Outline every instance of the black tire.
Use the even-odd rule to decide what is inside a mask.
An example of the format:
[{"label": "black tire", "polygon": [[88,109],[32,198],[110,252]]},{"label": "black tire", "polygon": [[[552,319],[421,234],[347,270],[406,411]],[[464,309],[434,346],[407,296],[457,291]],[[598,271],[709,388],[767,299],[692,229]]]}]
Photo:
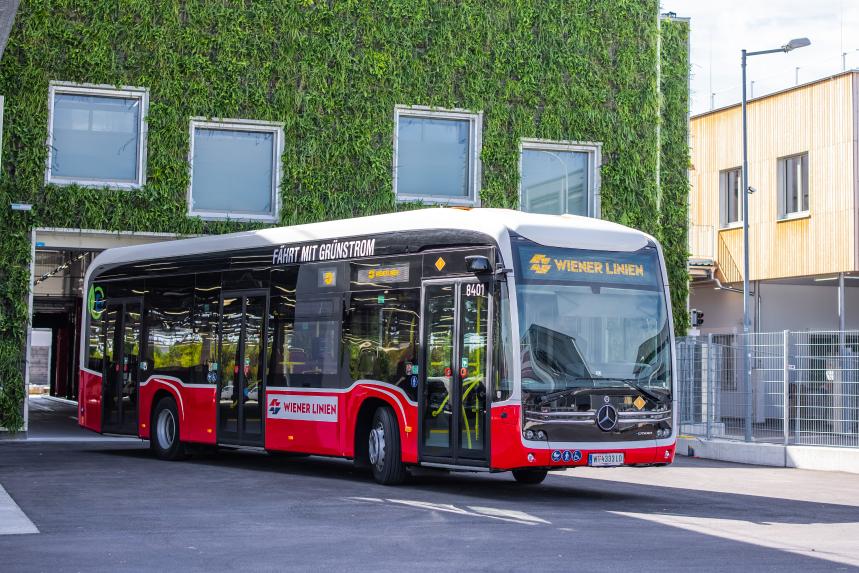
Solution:
[{"label": "black tire", "polygon": [[548,472],[547,470],[532,469],[517,469],[512,471],[513,476],[517,483],[528,485],[534,485],[542,483],[547,476]]},{"label": "black tire", "polygon": [[150,429],[150,448],[158,459],[175,461],[186,458],[186,449],[179,439],[179,418],[175,401],[170,397],[164,397],[160,399],[153,410]]},{"label": "black tire", "polygon": [[401,457],[401,445],[398,425],[393,411],[388,407],[380,407],[376,409],[367,437],[370,465],[374,477],[377,482],[384,485],[395,485],[403,483],[406,479],[407,473]]}]

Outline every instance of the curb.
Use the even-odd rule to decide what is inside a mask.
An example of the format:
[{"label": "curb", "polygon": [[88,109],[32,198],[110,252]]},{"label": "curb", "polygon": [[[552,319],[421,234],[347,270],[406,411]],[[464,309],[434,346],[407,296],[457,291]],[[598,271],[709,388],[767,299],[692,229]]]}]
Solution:
[{"label": "curb", "polygon": [[677,441],[676,453],[685,456],[754,465],[826,471],[837,471],[859,474],[859,449],[821,446],[804,446],[762,443],[749,443],[737,441],[680,436]]}]

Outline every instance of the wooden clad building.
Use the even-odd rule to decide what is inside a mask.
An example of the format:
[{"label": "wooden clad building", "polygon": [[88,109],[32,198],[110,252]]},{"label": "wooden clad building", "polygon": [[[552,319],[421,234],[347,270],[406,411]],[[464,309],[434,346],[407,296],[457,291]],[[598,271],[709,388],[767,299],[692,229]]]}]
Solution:
[{"label": "wooden clad building", "polygon": [[[849,71],[751,100],[748,105],[749,186],[755,190],[749,197],[750,276],[753,286],[756,327],[761,330],[850,327],[844,304],[853,298],[853,274],[859,271],[857,240],[859,150],[856,140],[859,129],[859,71]],[[735,328],[742,325],[742,295],[731,289],[742,288],[743,273],[742,200],[742,135],[741,106],[737,104],[691,117],[690,131],[691,156],[690,225],[690,271],[693,277],[692,308],[705,307],[714,319],[704,325],[716,329]],[[812,323],[800,313],[783,313],[790,300],[809,300],[809,296],[833,300],[818,307]]]}]

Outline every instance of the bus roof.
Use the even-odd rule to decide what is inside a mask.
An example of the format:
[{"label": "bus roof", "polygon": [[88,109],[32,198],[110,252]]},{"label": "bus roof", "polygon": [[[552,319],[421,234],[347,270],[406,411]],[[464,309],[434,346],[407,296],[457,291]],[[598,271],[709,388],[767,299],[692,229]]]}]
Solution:
[{"label": "bus roof", "polygon": [[201,237],[109,249],[96,256],[87,274],[104,266],[174,257],[178,257],[253,249],[321,240],[377,235],[386,233],[419,230],[466,230],[485,234],[502,248],[502,256],[509,261],[510,252],[508,231],[512,231],[532,241],[549,246],[618,251],[633,251],[644,247],[652,237],[640,231],[604,220],[572,215],[541,215],[506,209],[475,208],[471,209],[447,208],[429,208],[356,218]]}]

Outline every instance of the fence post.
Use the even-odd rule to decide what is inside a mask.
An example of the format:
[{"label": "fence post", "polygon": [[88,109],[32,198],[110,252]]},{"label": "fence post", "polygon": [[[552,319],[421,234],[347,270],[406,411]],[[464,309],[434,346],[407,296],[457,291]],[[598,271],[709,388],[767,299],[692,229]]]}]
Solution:
[{"label": "fence post", "polygon": [[752,376],[752,339],[753,333],[746,330],[742,335],[743,345],[742,349],[743,353],[743,378],[745,385],[745,400],[744,441],[749,442],[753,441],[753,423],[752,419],[754,414],[754,398]]},{"label": "fence post", "polygon": [[784,445],[788,445],[789,441],[790,405],[789,404],[789,385],[790,381],[789,370],[789,331],[784,329],[783,334],[783,422],[783,433]]},{"label": "fence post", "polygon": [[712,428],[712,419],[713,405],[710,398],[713,394],[714,370],[713,333],[708,333],[707,338],[706,393],[703,388],[701,393],[702,405],[702,411],[704,412],[706,423],[706,438],[711,440]]}]

